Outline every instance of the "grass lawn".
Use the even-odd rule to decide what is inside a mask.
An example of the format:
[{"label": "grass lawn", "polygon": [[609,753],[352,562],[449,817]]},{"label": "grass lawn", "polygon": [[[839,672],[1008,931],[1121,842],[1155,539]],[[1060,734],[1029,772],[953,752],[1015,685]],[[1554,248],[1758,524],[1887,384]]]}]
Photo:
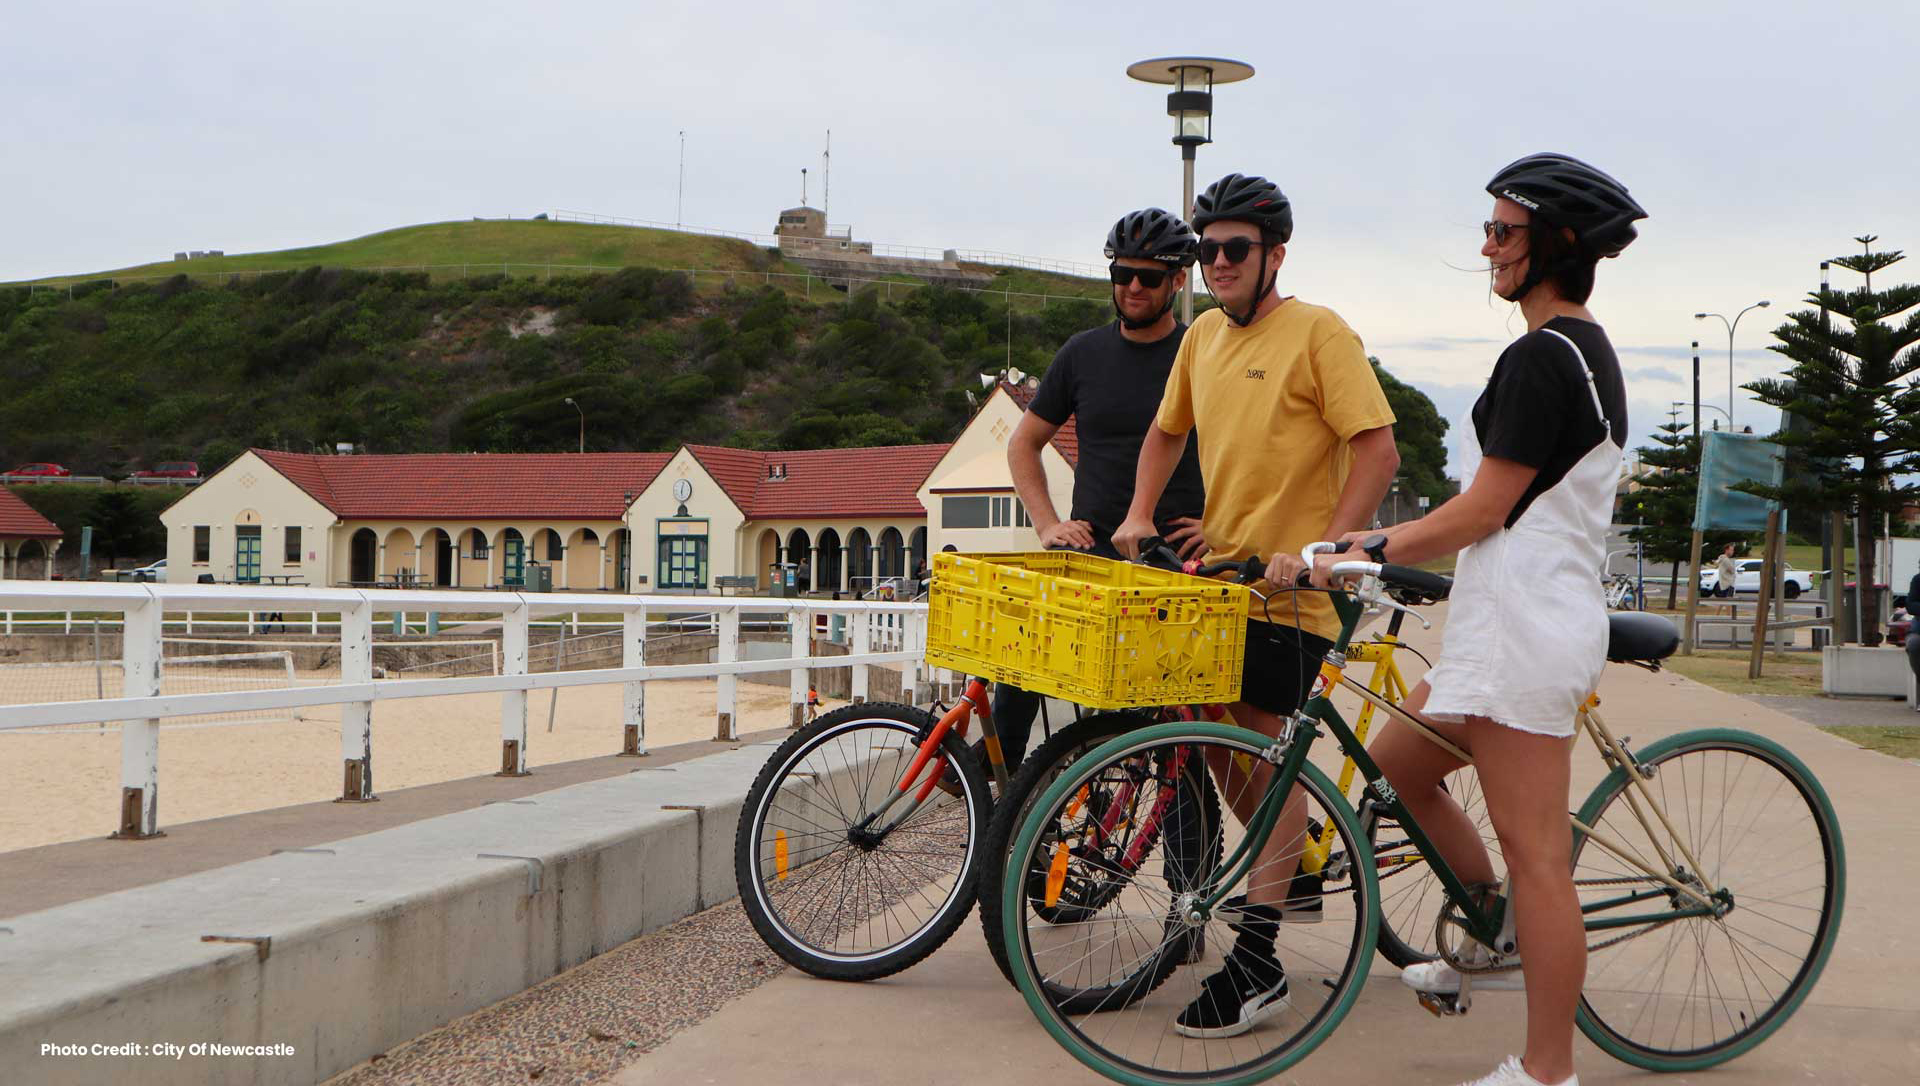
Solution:
[{"label": "grass lawn", "polygon": [[1920,728],[1909,728],[1878,726],[1835,726],[1820,729],[1866,748],[1905,759],[1920,759]]},{"label": "grass lawn", "polygon": [[1819,696],[1822,690],[1821,657],[1811,653],[1769,653],[1764,657],[1762,678],[1755,680],[1747,678],[1750,655],[1747,650],[1699,650],[1691,657],[1676,655],[1663,662],[1666,667],[1686,677],[1726,692],[1735,694]]}]

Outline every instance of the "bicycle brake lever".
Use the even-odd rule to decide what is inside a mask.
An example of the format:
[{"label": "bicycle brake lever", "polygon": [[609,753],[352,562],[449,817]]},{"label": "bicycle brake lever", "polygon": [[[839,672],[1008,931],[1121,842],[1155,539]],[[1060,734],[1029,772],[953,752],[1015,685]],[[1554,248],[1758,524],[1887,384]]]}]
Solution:
[{"label": "bicycle brake lever", "polygon": [[1379,605],[1401,612],[1412,617],[1422,625],[1423,629],[1431,630],[1432,626],[1431,622],[1414,609],[1391,599],[1384,594],[1373,602]]}]

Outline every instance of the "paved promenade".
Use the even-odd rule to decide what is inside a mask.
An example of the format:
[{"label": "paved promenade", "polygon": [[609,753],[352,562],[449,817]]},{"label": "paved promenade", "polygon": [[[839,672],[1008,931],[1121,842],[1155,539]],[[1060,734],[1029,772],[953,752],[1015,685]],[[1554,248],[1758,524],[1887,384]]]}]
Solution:
[{"label": "paved promenade", "polygon": [[[468,1017],[335,1080],[339,1084],[407,1083],[610,1082],[625,1086],[837,1083],[894,1086],[925,1083],[1055,1084],[1100,1081],[1049,1040],[992,964],[973,920],[931,959],[888,980],[858,985],[823,982],[786,969],[756,941],[734,902],[634,942],[506,1003]],[[1707,726],[1744,727],[1780,741],[1801,756],[1824,783],[1842,820],[1848,854],[1848,901],[1837,947],[1816,990],[1790,1022],[1754,1053],[1709,1072],[1659,1077],[1617,1063],[1580,1038],[1576,1056],[1583,1084],[1910,1084],[1920,1080],[1920,987],[1910,978],[1920,955],[1920,848],[1920,766],[1857,748],[1759,701],[1728,695],[1675,675],[1615,666],[1604,681],[1602,711],[1615,732],[1640,747],[1674,732]],[[1378,957],[1356,1010],[1329,1042],[1275,1084],[1401,1083],[1446,1086],[1483,1074],[1523,1040],[1524,1005],[1518,993],[1482,993],[1470,1017],[1442,1021],[1426,1014]],[[1587,747],[1576,757],[1576,801],[1597,778],[1597,759]],[[1437,644],[1436,632],[1414,638],[1423,648]]]}]

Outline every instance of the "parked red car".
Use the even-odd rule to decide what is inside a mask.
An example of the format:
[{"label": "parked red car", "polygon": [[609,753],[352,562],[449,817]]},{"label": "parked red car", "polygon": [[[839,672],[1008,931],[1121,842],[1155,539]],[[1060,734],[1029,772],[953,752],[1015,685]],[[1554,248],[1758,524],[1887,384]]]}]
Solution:
[{"label": "parked red car", "polygon": [[64,477],[72,475],[70,470],[58,464],[41,462],[22,465],[7,474],[21,476]]},{"label": "parked red car", "polygon": [[176,461],[172,462],[160,462],[153,468],[133,472],[130,478],[177,478],[194,479],[200,476],[197,462],[185,461]]}]

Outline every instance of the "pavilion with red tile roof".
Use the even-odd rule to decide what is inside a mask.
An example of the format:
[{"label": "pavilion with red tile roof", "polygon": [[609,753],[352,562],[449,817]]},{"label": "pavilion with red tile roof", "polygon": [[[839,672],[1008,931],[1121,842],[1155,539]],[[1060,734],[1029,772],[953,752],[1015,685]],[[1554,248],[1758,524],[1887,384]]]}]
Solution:
[{"label": "pavilion with red tile roof", "polygon": [[[64,534],[60,528],[30,506],[12,491],[0,487],[0,579],[23,577],[52,577],[53,560]],[[36,568],[44,560],[44,569]]]}]

